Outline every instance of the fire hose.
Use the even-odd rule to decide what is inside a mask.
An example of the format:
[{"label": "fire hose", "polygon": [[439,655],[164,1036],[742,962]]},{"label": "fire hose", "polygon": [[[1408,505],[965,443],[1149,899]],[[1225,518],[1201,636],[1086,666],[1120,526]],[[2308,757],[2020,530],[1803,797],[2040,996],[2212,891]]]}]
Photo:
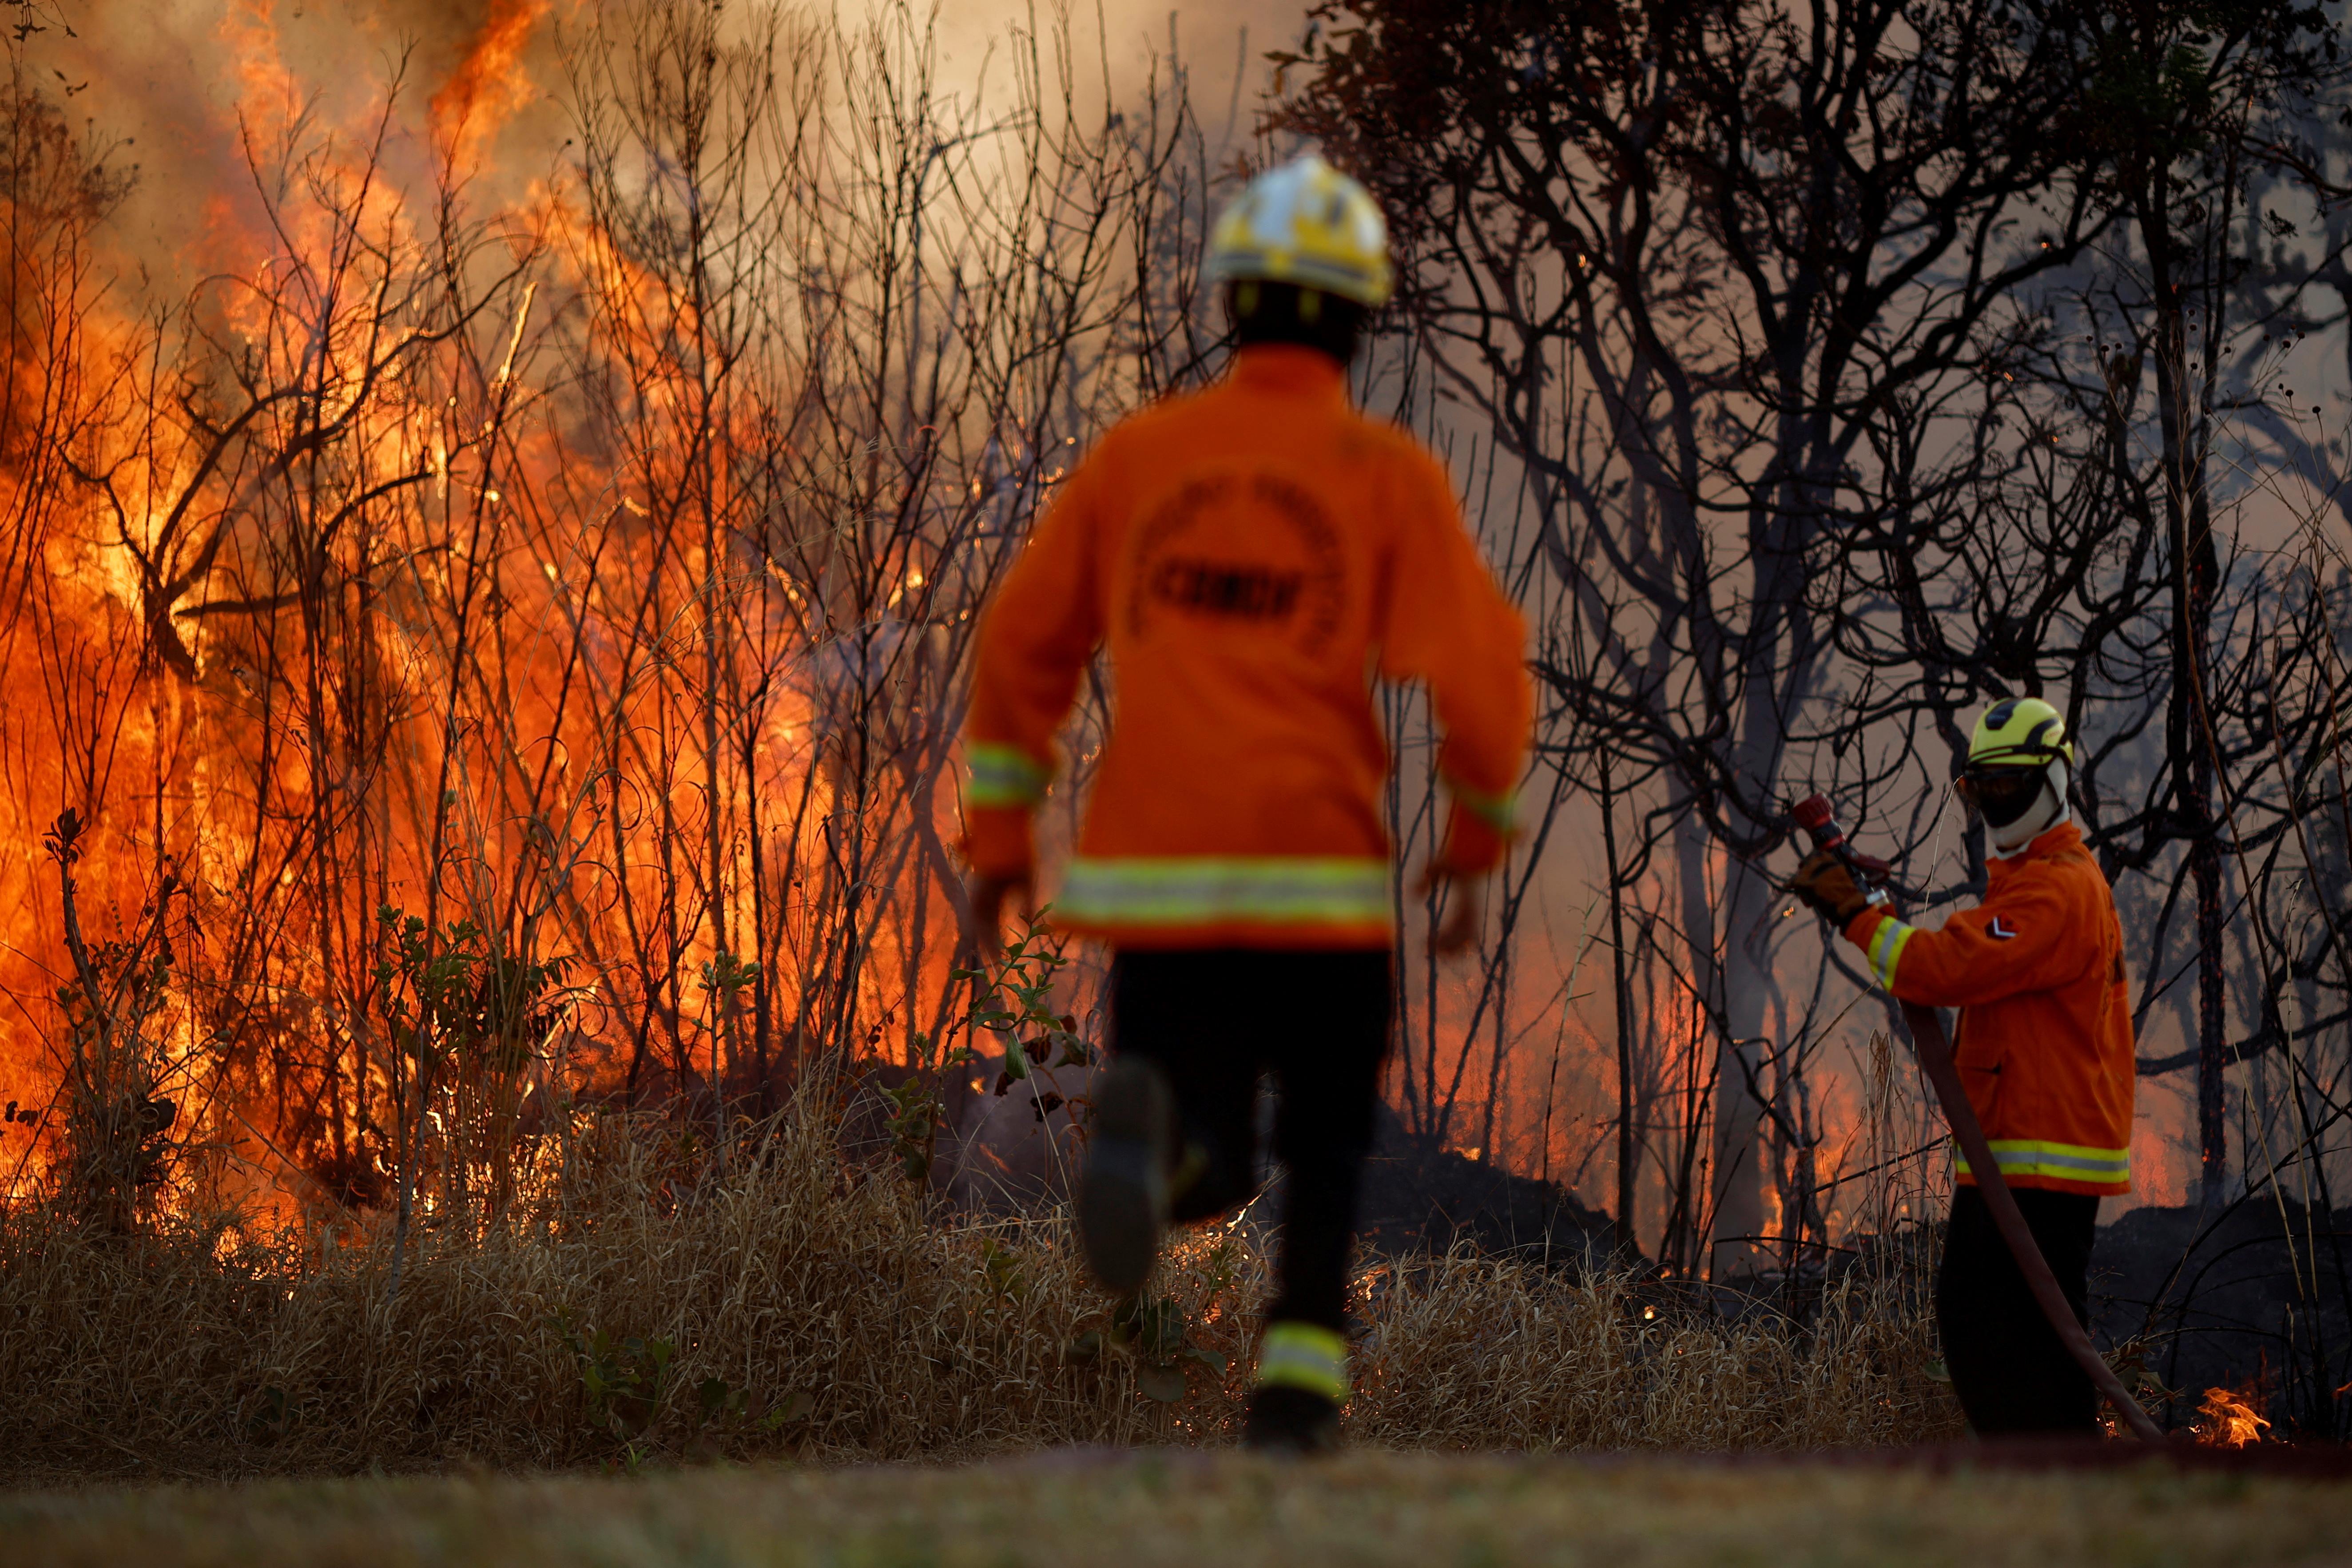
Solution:
[{"label": "fire hose", "polygon": [[[2046,1261],[1987,1142],[1978,1118],[1958,1079],[1940,1015],[1932,1007],[1903,1001],[1900,1005],[1921,1068],[1936,1092],[1948,1122],[1988,1210],[2041,1309],[2063,1346],[2140,1440],[2161,1445],[2168,1439],[2096,1351]],[[1883,884],[1888,867],[1854,850],[1826,798],[1817,795],[1798,803],[1791,811],[1795,822],[1808,832],[1815,847],[1836,856],[1874,904],[1891,902]]]}]

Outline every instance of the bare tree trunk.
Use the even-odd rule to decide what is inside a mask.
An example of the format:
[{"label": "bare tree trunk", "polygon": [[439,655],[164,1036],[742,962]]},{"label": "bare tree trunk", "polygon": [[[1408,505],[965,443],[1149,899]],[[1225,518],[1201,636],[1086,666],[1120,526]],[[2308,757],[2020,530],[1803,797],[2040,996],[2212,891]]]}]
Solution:
[{"label": "bare tree trunk", "polygon": [[2196,1021],[2198,1136],[2202,1202],[2217,1202],[2223,1193],[2228,1165],[2226,1115],[2227,1011],[2221,854],[2212,744],[2210,635],[2220,576],[2205,447],[2210,430],[2190,353],[2190,280],[2183,276],[2194,259],[2178,244],[2170,170],[2160,164],[2148,171],[2138,214],[2154,298],[2163,501],[2173,574],[2170,688],[2166,727],[2178,832],[2188,845],[2188,871],[2192,882],[2198,978]]},{"label": "bare tree trunk", "polygon": [[1618,1250],[1626,1258],[1639,1256],[1639,1240],[1636,1221],[1637,1135],[1634,1124],[1632,997],[1626,962],[1623,914],[1624,890],[1616,834],[1614,778],[1604,751],[1601,770],[1601,803],[1609,891],[1613,1002],[1616,1026],[1615,1067],[1617,1101],[1616,1133],[1616,1214]]}]

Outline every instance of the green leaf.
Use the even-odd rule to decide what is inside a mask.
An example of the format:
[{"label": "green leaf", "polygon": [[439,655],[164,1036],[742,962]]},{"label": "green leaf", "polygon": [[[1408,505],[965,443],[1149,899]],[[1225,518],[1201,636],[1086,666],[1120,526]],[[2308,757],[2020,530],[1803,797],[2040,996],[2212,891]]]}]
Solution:
[{"label": "green leaf", "polygon": [[1187,1381],[1180,1366],[1172,1363],[1146,1363],[1138,1369],[1137,1388],[1148,1398],[1162,1404],[1173,1404],[1181,1401],[1189,1391]]},{"label": "green leaf", "polygon": [[782,1404],[761,1417],[761,1424],[771,1433],[804,1420],[813,1413],[815,1403],[814,1395],[803,1391],[793,1393]]}]

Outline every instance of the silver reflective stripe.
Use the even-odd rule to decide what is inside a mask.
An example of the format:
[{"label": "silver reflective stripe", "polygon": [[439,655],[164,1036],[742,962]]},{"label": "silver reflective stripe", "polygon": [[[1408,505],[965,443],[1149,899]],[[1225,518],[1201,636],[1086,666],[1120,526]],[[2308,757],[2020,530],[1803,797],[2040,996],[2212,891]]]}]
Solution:
[{"label": "silver reflective stripe", "polygon": [[[2003,1175],[2035,1175],[2088,1182],[2127,1182],[2129,1178],[2129,1148],[2111,1149],[2036,1140],[1990,1140],[1988,1143]],[[1969,1165],[1964,1154],[1956,1157],[1959,1173],[1969,1174]]]},{"label": "silver reflective stripe", "polygon": [[1866,958],[1882,986],[1891,992],[1894,988],[1898,963],[1903,950],[1914,934],[1914,929],[1890,915],[1881,921],[1866,947]]},{"label": "silver reflective stripe", "polygon": [[967,749],[969,774],[964,796],[967,805],[983,807],[1023,806],[1034,805],[1044,795],[1049,771],[1016,746],[984,742],[970,744]]},{"label": "silver reflective stripe", "polygon": [[1331,858],[1265,857],[1079,857],[1072,860],[1053,909],[1057,915],[1082,922],[1177,926],[1243,921],[1270,923],[1387,924],[1391,919],[1388,865],[1385,860]]},{"label": "silver reflective stripe", "polygon": [[1277,1321],[1268,1327],[1261,1346],[1255,1375],[1257,1386],[1292,1386],[1321,1395],[1336,1405],[1345,1405],[1350,1393],[1345,1342],[1338,1332],[1320,1326],[1291,1321]]}]

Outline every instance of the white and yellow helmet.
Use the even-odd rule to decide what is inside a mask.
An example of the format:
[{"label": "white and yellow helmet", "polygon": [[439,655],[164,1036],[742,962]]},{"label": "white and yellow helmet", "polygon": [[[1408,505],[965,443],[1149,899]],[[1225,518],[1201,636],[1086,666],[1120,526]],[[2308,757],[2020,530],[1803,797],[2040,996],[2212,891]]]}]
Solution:
[{"label": "white and yellow helmet", "polygon": [[1206,267],[1211,279],[1219,283],[1255,279],[1317,289],[1374,309],[1389,300],[1393,281],[1385,219],[1364,186],[1311,153],[1261,174],[1221,214],[1210,239]]},{"label": "white and yellow helmet", "polygon": [[1998,700],[1980,716],[1972,736],[1968,759],[1968,767],[2043,766],[2054,761],[2072,765],[2075,754],[2063,715],[2050,703],[2039,698],[2026,697]]}]

